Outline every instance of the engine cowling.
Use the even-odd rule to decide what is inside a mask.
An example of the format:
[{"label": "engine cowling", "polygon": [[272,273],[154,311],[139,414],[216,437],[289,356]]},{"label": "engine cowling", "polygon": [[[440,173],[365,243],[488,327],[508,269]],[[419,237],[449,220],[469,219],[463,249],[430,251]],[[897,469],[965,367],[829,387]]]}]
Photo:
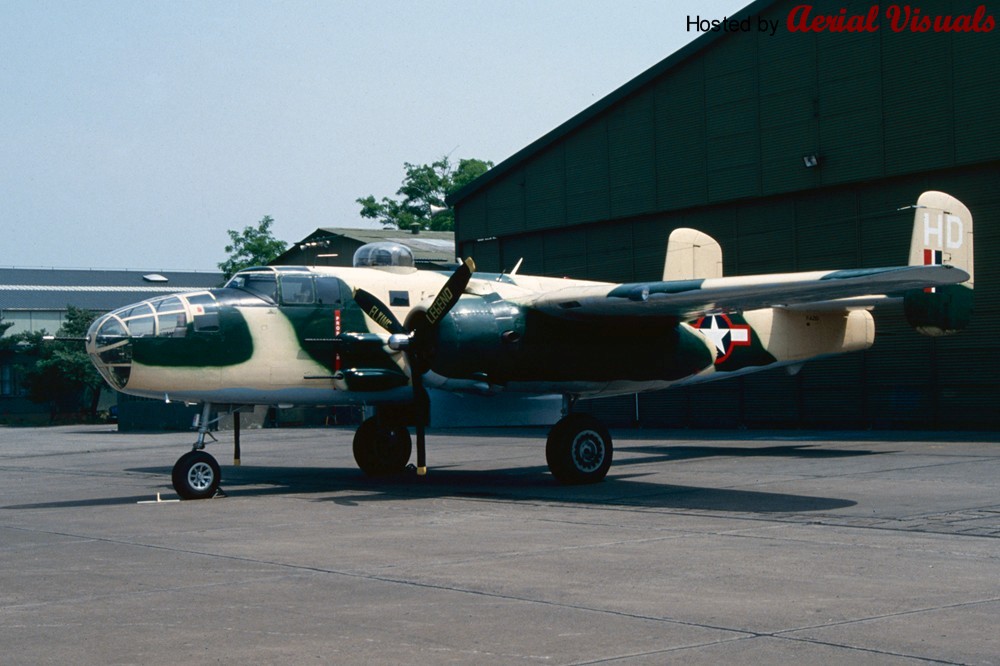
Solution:
[{"label": "engine cowling", "polygon": [[465,295],[439,326],[431,368],[438,374],[446,378],[479,380],[501,385],[509,381],[577,381],[596,382],[620,380],[648,381],[680,379],[709,367],[714,361],[703,340],[674,319],[665,317],[615,318],[582,321],[557,318],[506,301],[495,295],[481,296]]}]

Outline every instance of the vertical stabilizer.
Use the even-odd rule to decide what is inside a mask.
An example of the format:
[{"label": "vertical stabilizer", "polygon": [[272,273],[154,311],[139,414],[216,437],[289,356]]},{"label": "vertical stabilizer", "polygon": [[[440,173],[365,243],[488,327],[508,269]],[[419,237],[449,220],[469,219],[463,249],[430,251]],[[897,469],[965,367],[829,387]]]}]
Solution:
[{"label": "vertical stabilizer", "polygon": [[971,213],[961,201],[943,192],[927,191],[920,196],[916,207],[909,261],[909,265],[948,264],[961,268],[970,274],[970,278],[966,284],[971,288],[974,282],[973,233],[973,225]]},{"label": "vertical stabilizer", "polygon": [[718,242],[705,233],[689,228],[677,228],[669,236],[663,274],[663,281],[717,278],[723,276],[722,250]]},{"label": "vertical stabilizer", "polygon": [[973,222],[971,213],[961,201],[943,192],[927,191],[919,197],[915,212],[909,259],[909,265],[950,265],[960,268],[969,274],[969,280],[961,284],[932,288],[906,294],[904,301],[906,316],[913,327],[927,335],[943,335],[956,332],[966,327],[970,321],[973,309],[974,264]]}]

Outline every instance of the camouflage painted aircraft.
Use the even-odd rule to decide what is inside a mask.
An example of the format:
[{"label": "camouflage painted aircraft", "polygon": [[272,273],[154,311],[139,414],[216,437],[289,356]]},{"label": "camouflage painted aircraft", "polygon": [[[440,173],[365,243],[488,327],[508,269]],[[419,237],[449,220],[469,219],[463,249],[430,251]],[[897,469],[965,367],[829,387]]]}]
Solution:
[{"label": "camouflage painted aircraft", "polygon": [[677,229],[670,235],[662,281],[619,284],[507,274],[476,274],[470,258],[451,275],[415,269],[410,251],[398,244],[375,243],[358,249],[354,267],[258,267],[240,271],[221,289],[163,296],[117,310],[97,319],[88,333],[87,348],[97,368],[113,388],[132,395],[204,404],[196,444],[174,465],[172,484],[183,499],[214,496],[221,478],[218,462],[203,450],[211,411],[254,405],[371,405],[376,413],[357,428],[353,448],[357,464],[368,475],[394,474],[405,470],[413,450],[408,425],[416,426],[418,474],[426,470],[424,433],[429,411],[428,387],[455,392],[557,394],[564,396],[564,417],[549,432],[546,448],[548,467],[558,481],[571,484],[601,481],[612,463],[612,438],[600,421],[571,409],[577,399],[648,391],[735,376],[870,347],[874,340],[873,306],[888,299],[902,300],[909,322],[922,334],[939,335],[962,330],[971,318],[973,298],[973,219],[963,203],[942,192],[925,192],[916,205],[908,266],[731,277],[722,277],[722,249],[712,238],[692,229]]}]

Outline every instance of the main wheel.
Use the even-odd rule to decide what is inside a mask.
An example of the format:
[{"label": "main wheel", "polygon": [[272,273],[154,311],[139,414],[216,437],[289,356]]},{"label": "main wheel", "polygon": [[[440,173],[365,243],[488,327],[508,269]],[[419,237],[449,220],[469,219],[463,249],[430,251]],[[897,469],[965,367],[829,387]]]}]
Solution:
[{"label": "main wheel", "polygon": [[216,460],[209,454],[200,450],[196,450],[183,455],[175,464],[172,471],[172,481],[174,489],[182,499],[204,499],[213,497],[218,490],[221,478],[220,468]]},{"label": "main wheel", "polygon": [[353,453],[358,466],[367,476],[382,476],[403,473],[411,456],[412,441],[406,426],[394,420],[374,417],[364,421],[356,432],[353,442]]},{"label": "main wheel", "polygon": [[546,457],[549,468],[554,477],[563,484],[582,484],[595,483],[604,479],[611,467],[613,451],[612,439],[606,428],[596,419],[584,414],[571,414],[561,420],[550,430],[546,447]]}]

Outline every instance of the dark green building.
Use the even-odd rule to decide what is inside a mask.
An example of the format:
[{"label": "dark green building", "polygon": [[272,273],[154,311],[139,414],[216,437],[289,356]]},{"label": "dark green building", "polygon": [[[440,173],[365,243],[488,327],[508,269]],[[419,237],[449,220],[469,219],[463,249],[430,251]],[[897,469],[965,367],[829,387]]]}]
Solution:
[{"label": "dark green building", "polygon": [[275,265],[346,266],[352,266],[354,253],[365,244],[377,242],[392,242],[404,245],[413,252],[416,266],[421,268],[446,270],[455,265],[456,260],[454,236],[453,232],[443,232],[420,230],[410,232],[394,229],[324,228],[318,229],[302,240],[294,244],[286,251],[269,263]]},{"label": "dark green building", "polygon": [[[1000,27],[978,32],[954,30],[966,26],[986,28],[977,2],[940,2],[922,6],[925,16],[971,17],[919,33],[886,15],[889,5],[878,5],[875,31],[802,30],[802,3],[758,1],[733,16],[749,29],[707,33],[487,172],[451,199],[456,212],[456,242],[460,256],[473,256],[481,270],[510,269],[523,257],[522,272],[622,282],[660,279],[668,233],[680,226],[698,228],[721,241],[726,275],[906,264],[913,210],[901,210],[927,189],[944,190],[966,202],[976,222],[976,312],[972,326],[963,334],[945,339],[924,338],[910,329],[891,306],[877,312],[876,343],[870,351],[813,363],[795,376],[776,371],[684,389],[591,402],[585,407],[612,422],[667,426],[997,428],[1000,397],[1000,301],[996,264],[1000,227]],[[806,27],[818,15],[868,16],[874,2],[816,3]],[[776,31],[759,30],[767,21],[777,21]]]}]

